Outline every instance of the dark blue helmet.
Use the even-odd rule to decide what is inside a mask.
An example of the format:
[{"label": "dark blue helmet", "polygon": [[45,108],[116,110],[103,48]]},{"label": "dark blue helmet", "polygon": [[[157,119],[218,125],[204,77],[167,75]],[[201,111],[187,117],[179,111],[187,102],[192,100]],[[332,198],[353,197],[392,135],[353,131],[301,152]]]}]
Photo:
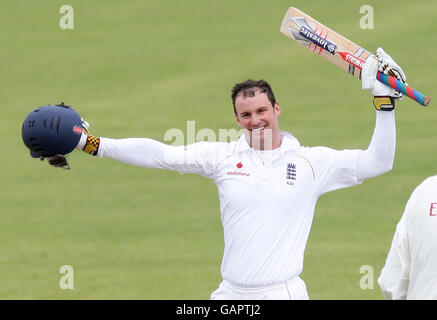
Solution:
[{"label": "dark blue helmet", "polygon": [[30,150],[31,156],[35,158],[44,157],[50,157],[57,154],[65,155],[73,151],[79,142],[82,131],[82,121],[80,115],[72,108],[61,103],[60,105],[49,105],[37,108],[28,114],[23,123],[22,128],[22,138],[24,143]]}]

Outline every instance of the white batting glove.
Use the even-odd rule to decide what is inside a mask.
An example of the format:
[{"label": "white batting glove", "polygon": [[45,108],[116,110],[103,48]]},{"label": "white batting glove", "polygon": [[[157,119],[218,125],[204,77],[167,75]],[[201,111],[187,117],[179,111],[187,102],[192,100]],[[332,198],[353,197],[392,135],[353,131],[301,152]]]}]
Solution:
[{"label": "white batting glove", "polygon": [[397,78],[400,82],[406,83],[406,76],[401,67],[393,60],[391,56],[386,53],[382,48],[378,48],[376,52],[376,57],[378,58],[379,64],[379,71],[384,73],[384,74],[393,76]]},{"label": "white batting glove", "polygon": [[77,150],[83,151],[93,156],[97,156],[100,144],[100,137],[96,137],[89,134],[89,123],[82,119],[82,133],[78,144],[76,147]]},{"label": "white batting glove", "polygon": [[377,60],[376,60],[374,55],[370,55],[366,60],[363,67],[361,75],[362,85],[362,89],[366,90],[370,90],[374,96],[384,96],[397,97],[398,95],[395,90],[377,80],[377,73],[379,69],[379,65]]},{"label": "white batting glove", "polygon": [[87,122],[82,118],[81,117],[82,123],[82,132],[81,137],[78,144],[75,149],[82,151],[84,148],[86,144],[89,132],[89,128],[90,126],[88,122]]},{"label": "white batting glove", "polygon": [[403,94],[383,84],[376,79],[376,75],[378,71],[382,72],[387,75],[395,77],[400,81],[406,84],[406,76],[401,67],[394,61],[392,57],[385,52],[380,46],[376,52],[376,56],[371,55],[367,58],[362,71],[362,88],[366,90],[370,90],[374,96],[386,96],[393,97],[397,99],[403,99]]}]

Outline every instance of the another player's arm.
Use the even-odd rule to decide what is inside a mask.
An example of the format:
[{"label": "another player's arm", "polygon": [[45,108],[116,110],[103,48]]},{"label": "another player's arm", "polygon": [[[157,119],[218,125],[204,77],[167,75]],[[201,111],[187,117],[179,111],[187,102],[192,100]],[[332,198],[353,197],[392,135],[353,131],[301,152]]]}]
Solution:
[{"label": "another player's arm", "polygon": [[410,256],[406,226],[406,222],[408,211],[413,210],[413,195],[407,203],[404,213],[396,228],[396,231],[384,266],[378,279],[378,283],[385,298],[391,300],[404,300],[407,298],[409,285],[410,261]]}]

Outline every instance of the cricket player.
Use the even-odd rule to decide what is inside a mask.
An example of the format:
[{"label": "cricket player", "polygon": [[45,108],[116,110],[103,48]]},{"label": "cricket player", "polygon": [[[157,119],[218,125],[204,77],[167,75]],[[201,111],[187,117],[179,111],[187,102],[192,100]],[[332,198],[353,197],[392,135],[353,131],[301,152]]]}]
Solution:
[{"label": "cricket player", "polygon": [[437,176],[432,176],[423,181],[412,193],[406,205],[403,215],[398,224],[385,265],[378,280],[379,284],[386,299],[399,300],[411,299],[412,300],[437,300],[437,277],[436,273],[437,269]]},{"label": "cricket player", "polygon": [[317,199],[324,193],[358,184],[366,179],[380,175],[392,169],[395,151],[395,126],[394,103],[400,94],[376,80],[376,74],[379,69],[396,74],[400,80],[405,81],[405,74],[389,55],[379,47],[376,60],[373,55],[366,61],[362,75],[362,88],[372,92],[376,111],[376,124],[368,150],[336,150],[326,147],[305,147],[291,134],[280,130],[278,121],[282,110],[269,84],[264,80],[257,81],[249,80],[235,85],[232,92],[235,120],[245,133],[235,142],[199,142],[186,146],[172,146],[147,138],[112,139],[92,136],[85,129],[76,148],[96,156],[110,158],[129,164],[146,167],[173,170],[183,173],[195,173],[213,180],[217,185],[220,202],[221,219],[224,231],[224,251],[221,269],[223,280],[217,289],[211,295],[210,299],[309,299],[305,284],[299,276],[303,268],[304,251],[310,230]]}]

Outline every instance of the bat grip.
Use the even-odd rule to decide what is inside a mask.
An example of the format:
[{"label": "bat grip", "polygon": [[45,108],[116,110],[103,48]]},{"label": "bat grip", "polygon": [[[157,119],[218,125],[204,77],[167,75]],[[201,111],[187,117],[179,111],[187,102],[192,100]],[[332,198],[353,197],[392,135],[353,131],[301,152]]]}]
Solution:
[{"label": "bat grip", "polygon": [[381,72],[377,72],[377,79],[384,84],[400,92],[409,97],[423,106],[428,106],[430,102],[430,98],[426,96],[409,86],[408,86],[394,77],[387,75]]}]

